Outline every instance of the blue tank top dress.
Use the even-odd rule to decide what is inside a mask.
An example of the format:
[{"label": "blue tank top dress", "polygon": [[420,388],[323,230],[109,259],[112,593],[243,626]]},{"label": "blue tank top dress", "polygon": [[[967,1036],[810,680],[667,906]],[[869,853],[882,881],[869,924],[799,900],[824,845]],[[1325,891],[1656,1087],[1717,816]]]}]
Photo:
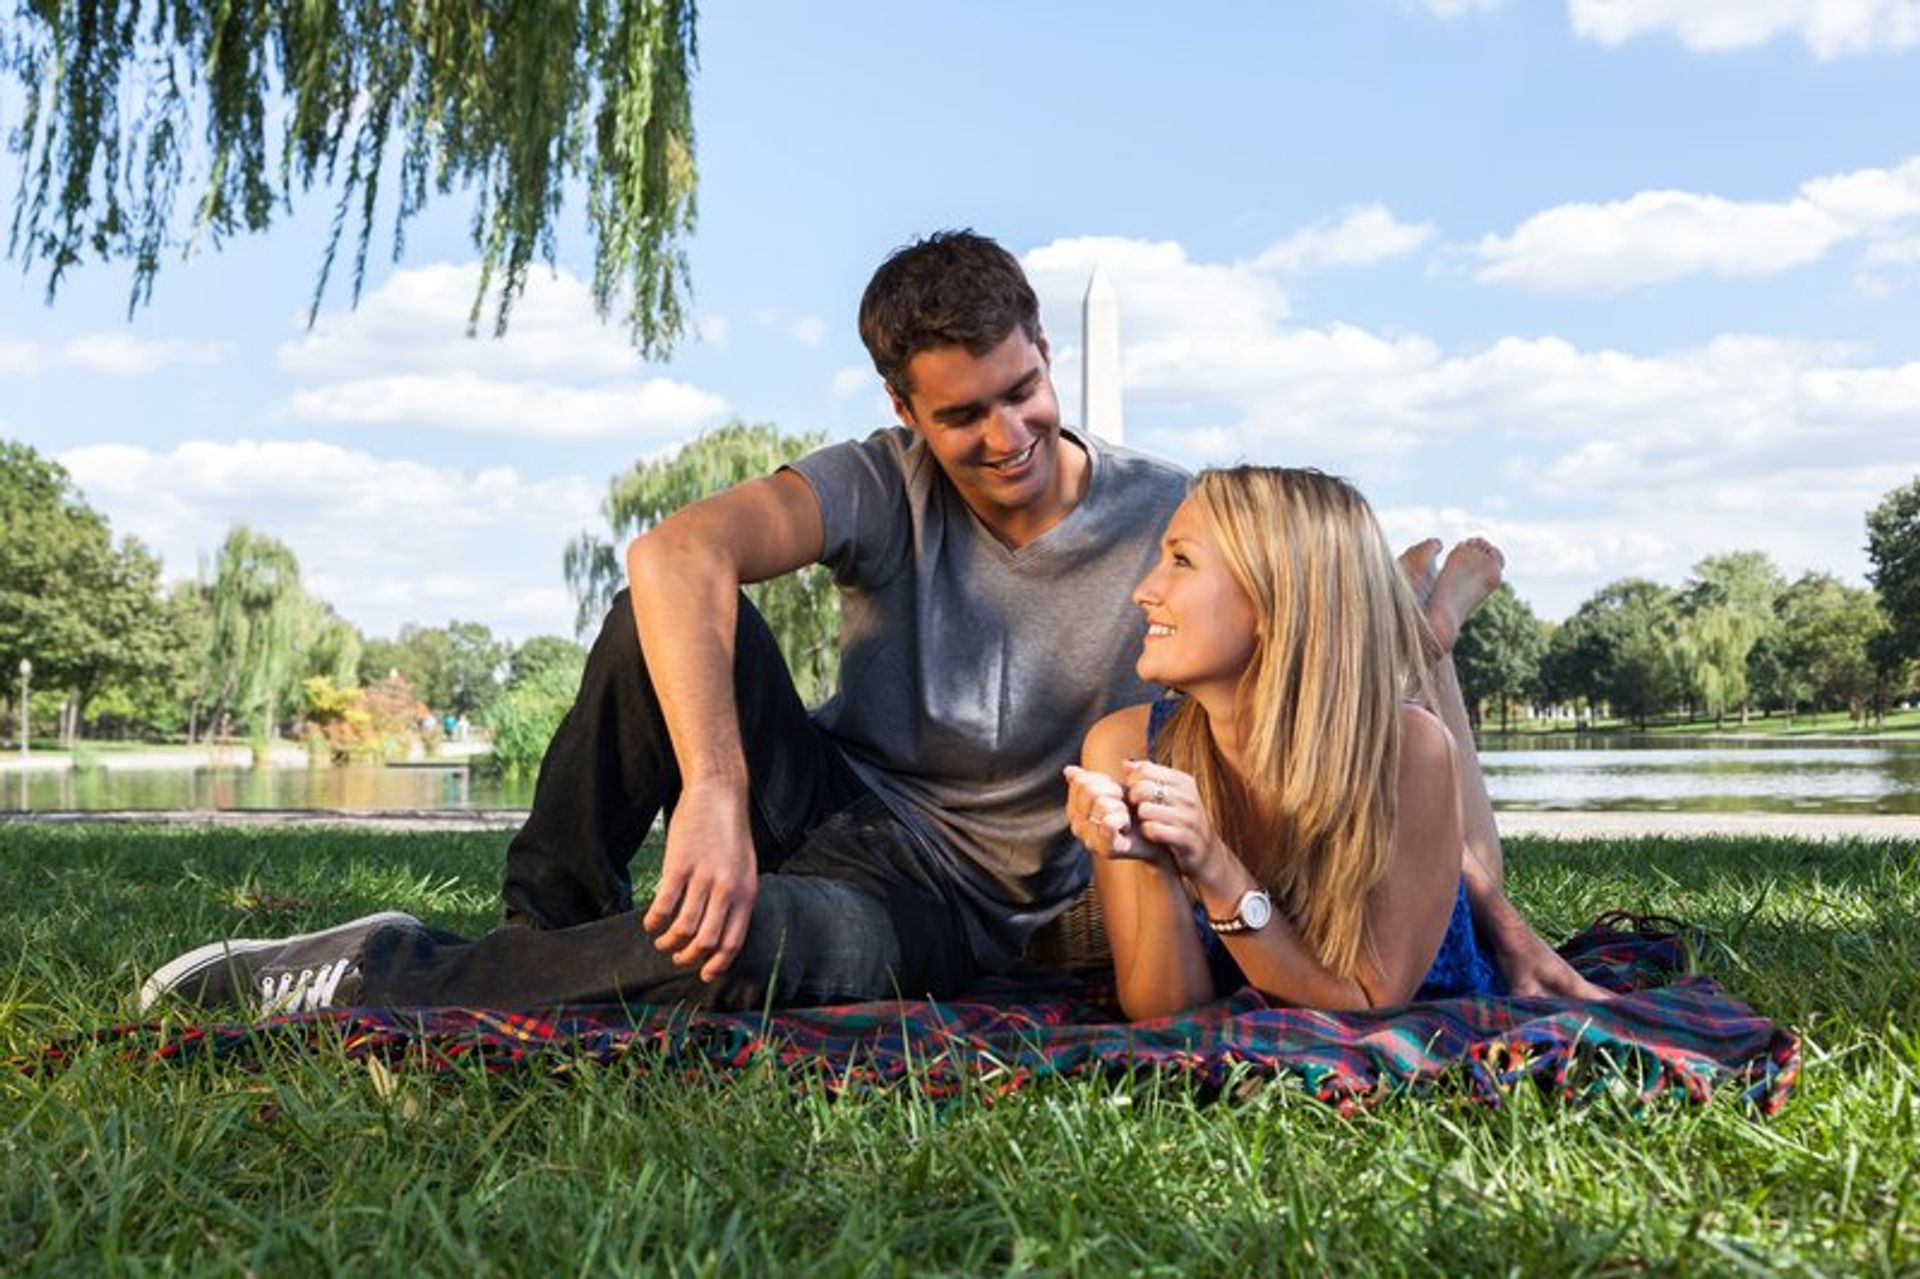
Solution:
[{"label": "blue tank top dress", "polygon": [[[1458,888],[1441,946],[1414,998],[1424,1000],[1507,993],[1505,983],[1480,942],[1475,931],[1463,879]],[[1223,941],[1208,925],[1204,908],[1196,903],[1193,911],[1216,993],[1227,994],[1249,984]],[[1183,699],[1171,695],[1152,704],[1147,739],[1151,748],[1167,716]]]}]

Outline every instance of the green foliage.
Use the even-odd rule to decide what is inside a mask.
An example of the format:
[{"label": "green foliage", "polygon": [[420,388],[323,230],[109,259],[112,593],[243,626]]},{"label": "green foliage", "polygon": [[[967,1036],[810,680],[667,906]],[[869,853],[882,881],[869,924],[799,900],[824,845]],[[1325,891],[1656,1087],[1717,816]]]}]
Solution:
[{"label": "green foliage", "polygon": [[585,648],[573,640],[561,637],[544,635],[533,637],[514,647],[508,657],[506,683],[509,688],[522,683],[548,668],[558,666],[568,668],[576,680],[586,658]]},{"label": "green foliage", "polygon": [[1504,727],[1508,722],[1511,703],[1532,696],[1537,689],[1539,668],[1548,646],[1540,621],[1508,584],[1502,583],[1462,627],[1454,649],[1454,659],[1466,705],[1478,724],[1482,702],[1495,701]]},{"label": "green foliage", "polygon": [[0,440],[0,676],[11,689],[22,657],[33,662],[35,687],[69,693],[61,737],[70,744],[89,700],[110,680],[139,678],[164,662],[170,644],[158,608],[159,562],[134,539],[114,545],[106,521],[84,502],[62,467],[23,444]]},{"label": "green foliage", "polygon": [[405,757],[420,740],[420,724],[427,711],[403,676],[394,675],[364,687],[339,689],[328,675],[315,675],[302,682],[303,716],[311,744],[336,762],[375,761]]},{"label": "green foliage", "polygon": [[1873,566],[1868,576],[1876,588],[1890,623],[1891,655],[1907,659],[1920,658],[1920,477],[1890,493],[1867,515],[1868,553]]},{"label": "green foliage", "polygon": [[488,710],[485,722],[493,736],[490,767],[512,776],[531,776],[536,774],[551,739],[575,698],[585,664],[585,653],[576,645],[570,655],[552,648],[542,662],[528,665]]},{"label": "green foliage", "polygon": [[299,630],[308,608],[300,583],[298,561],[286,544],[237,524],[231,529],[219,553],[211,593],[212,615],[211,665],[215,673],[216,704],[231,710],[252,736],[269,738],[275,734],[299,657]]},{"label": "green foliage", "polygon": [[1595,712],[1604,702],[1617,715],[1641,724],[1673,703],[1679,682],[1671,655],[1675,636],[1676,610],[1674,592],[1647,579],[1621,579],[1602,588],[1589,598],[1550,640],[1544,675],[1550,695],[1565,698],[1581,695]]},{"label": "green foliage", "polygon": [[481,623],[455,620],[443,628],[406,624],[395,641],[375,640],[366,646],[359,661],[363,682],[372,683],[396,671],[406,678],[422,701],[438,715],[482,716],[500,692],[500,673],[510,648]]},{"label": "green foliage", "polygon": [[391,173],[400,186],[392,224],[393,256],[401,256],[407,224],[430,200],[458,186],[474,193],[472,236],[483,266],[470,325],[498,280],[495,331],[503,331],[536,254],[551,263],[565,186],[583,180],[595,253],[592,293],[603,317],[615,308],[642,351],[663,356],[681,330],[688,271],[682,242],[693,226],[695,181],[690,82],[696,47],[694,0],[563,0],[539,4],[438,0],[385,4],[322,0],[231,0],[213,5],[171,0],[115,5],[93,0],[33,0],[18,5],[0,44],[0,69],[19,81],[25,106],[8,144],[22,172],[9,237],[9,256],[45,266],[49,298],[87,256],[132,265],[131,309],[149,300],[162,257],[264,228],[314,186],[337,189],[332,231],[323,254],[309,314],[317,314],[341,240],[352,224],[352,294],[357,302],[375,226],[381,179]]},{"label": "green foliage", "polygon": [[1815,706],[1848,708],[1857,722],[1864,721],[1871,712],[1879,682],[1872,646],[1888,629],[1872,590],[1846,586],[1830,574],[1809,572],[1793,583],[1781,596],[1779,608],[1784,639],[1782,661],[1797,673]]},{"label": "green foliage", "polygon": [[[672,457],[640,463],[613,479],[601,510],[612,533],[610,539],[584,532],[566,549],[565,574],[578,602],[575,630],[583,633],[602,616],[626,579],[616,547],[649,529],[675,511],[699,499],[748,480],[766,476],[820,446],[824,437],[816,435],[787,436],[774,425],[734,423],[700,436]],[[838,597],[827,572],[815,565],[796,573],[749,586],[746,591],[765,618],[782,649],[802,699],[811,703],[830,695],[837,673]]]},{"label": "green foliage", "polygon": [[1773,604],[1786,585],[1778,569],[1764,552],[1744,551],[1708,556],[1695,565],[1691,579],[1680,593],[1681,616],[1674,651],[1675,665],[1698,710],[1721,721],[1728,709],[1740,708],[1743,719],[1750,699],[1749,662],[1754,647],[1778,626]]}]

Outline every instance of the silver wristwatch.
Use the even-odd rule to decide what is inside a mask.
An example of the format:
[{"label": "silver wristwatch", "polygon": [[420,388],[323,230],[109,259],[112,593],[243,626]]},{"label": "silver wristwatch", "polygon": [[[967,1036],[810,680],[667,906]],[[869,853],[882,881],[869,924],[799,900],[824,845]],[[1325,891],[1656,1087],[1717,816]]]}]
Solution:
[{"label": "silver wristwatch", "polygon": [[1272,904],[1269,895],[1264,890],[1254,889],[1243,894],[1238,902],[1235,915],[1224,919],[1209,917],[1208,924],[1215,933],[1224,935],[1258,931],[1268,923],[1272,915]]}]

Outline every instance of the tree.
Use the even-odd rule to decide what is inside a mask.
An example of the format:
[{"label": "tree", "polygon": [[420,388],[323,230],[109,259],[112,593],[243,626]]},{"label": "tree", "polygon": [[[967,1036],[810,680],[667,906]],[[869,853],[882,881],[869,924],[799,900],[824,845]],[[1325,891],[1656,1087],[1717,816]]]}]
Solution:
[{"label": "tree", "polygon": [[[601,510],[612,533],[608,539],[585,531],[566,549],[565,574],[577,600],[576,629],[582,633],[605,611],[626,578],[615,546],[640,534],[685,505],[743,481],[764,476],[822,444],[823,436],[786,436],[771,424],[748,425],[737,422],[698,437],[672,457],[640,463],[612,480]],[[816,566],[746,588],[778,640],[803,701],[814,702],[831,692],[837,670],[838,598],[826,570]]]},{"label": "tree", "polygon": [[1674,654],[1678,669],[1700,711],[1722,722],[1727,709],[1737,706],[1745,724],[1750,706],[1749,658],[1753,649],[1777,624],[1772,605],[1786,584],[1770,557],[1759,551],[1738,551],[1707,556],[1694,566],[1689,582],[1682,589],[1678,600],[1681,614]]},{"label": "tree", "polygon": [[576,678],[584,666],[586,650],[573,640],[557,636],[535,636],[512,648],[508,656],[505,689],[509,690],[552,668],[560,668],[573,672]]},{"label": "tree", "polygon": [[368,686],[396,671],[407,679],[414,693],[435,713],[478,716],[500,692],[500,673],[509,647],[496,639],[485,624],[455,620],[443,628],[405,624],[395,641],[374,640],[367,645],[361,664],[361,680]]},{"label": "tree", "polygon": [[67,692],[58,727],[62,741],[72,744],[87,703],[108,681],[158,662],[164,633],[157,620],[159,563],[136,541],[127,539],[116,548],[105,520],[83,501],[64,468],[23,444],[0,440],[0,672],[11,678],[22,658],[33,661],[36,687]]},{"label": "tree", "polygon": [[1604,701],[1614,714],[1643,726],[1652,715],[1672,706],[1678,691],[1678,680],[1671,654],[1677,616],[1673,591],[1647,579],[1622,579],[1601,588],[1552,636],[1544,668],[1550,695],[1560,697],[1583,696],[1593,712]]},{"label": "tree", "polygon": [[509,646],[495,638],[489,628],[482,623],[458,620],[449,623],[447,630],[449,641],[447,671],[449,690],[448,699],[437,708],[461,716],[479,716],[490,706],[501,690],[500,674],[506,660]]},{"label": "tree", "polygon": [[238,524],[231,529],[217,557],[211,597],[213,615],[212,666],[217,674],[215,705],[236,715],[253,736],[271,738],[276,731],[289,684],[297,672],[299,629],[306,608],[296,556],[285,544]]},{"label": "tree", "polygon": [[487,710],[484,723],[491,729],[493,741],[489,762],[491,769],[513,776],[535,774],[555,733],[577,694],[587,655],[579,645],[552,637],[535,637],[515,652],[506,689]]},{"label": "tree", "polygon": [[695,54],[695,0],[558,0],[543,4],[434,0],[389,4],[318,0],[231,0],[214,6],[167,0],[120,5],[94,0],[36,0],[18,6],[0,45],[0,69],[18,79],[25,105],[8,143],[21,168],[8,256],[46,268],[48,299],[86,256],[132,264],[129,311],[149,300],[163,256],[266,228],[300,194],[337,186],[332,231],[322,255],[308,318],[317,314],[344,233],[353,224],[352,297],[360,294],[383,175],[398,179],[391,248],[398,261],[410,218],[457,184],[475,193],[472,235],[483,264],[470,327],[497,279],[496,331],[503,331],[535,255],[554,261],[557,221],[568,181],[584,178],[588,224],[595,246],[593,296],[603,318],[622,294],[623,321],[644,353],[663,355],[681,329],[688,271],[682,242],[693,226],[695,181],[690,84]]},{"label": "tree", "polygon": [[1867,575],[1877,590],[1890,625],[1890,657],[1920,658],[1920,477],[1890,493],[1867,515],[1868,553],[1874,568]]},{"label": "tree", "polygon": [[1539,681],[1540,667],[1548,642],[1537,617],[1506,583],[1501,584],[1462,627],[1453,652],[1464,698],[1476,726],[1480,723],[1481,702],[1493,698],[1499,709],[1502,730],[1508,728],[1511,703],[1529,696]]},{"label": "tree", "polygon": [[1788,637],[1785,660],[1802,673],[1815,705],[1847,708],[1856,722],[1863,722],[1871,713],[1884,676],[1874,648],[1889,629],[1872,590],[1846,586],[1829,573],[1807,573],[1793,583],[1782,596],[1781,611],[1784,632]]},{"label": "tree", "polygon": [[304,615],[301,628],[303,661],[302,684],[310,677],[323,677],[343,691],[357,684],[365,641],[357,627],[339,615],[330,603],[309,597],[304,602]]}]

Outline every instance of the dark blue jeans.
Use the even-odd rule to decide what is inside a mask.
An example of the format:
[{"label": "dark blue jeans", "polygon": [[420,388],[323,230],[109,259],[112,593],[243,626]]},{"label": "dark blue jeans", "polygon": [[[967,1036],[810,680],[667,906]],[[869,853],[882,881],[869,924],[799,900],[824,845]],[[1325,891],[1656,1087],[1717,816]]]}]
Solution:
[{"label": "dark blue jeans", "polygon": [[749,815],[761,879],[744,947],[725,974],[709,983],[657,951],[635,913],[629,866],[639,844],[662,811],[669,822],[682,784],[624,590],[616,599],[590,654],[578,696],[545,755],[529,820],[510,844],[503,895],[508,926],[470,943],[446,934],[384,934],[362,959],[362,1001],[377,1004],[543,1007],[608,1002],[681,1002],[726,1008],[793,1006],[878,998],[952,995],[976,976],[958,900],[937,874],[918,834],[895,817],[850,768],[836,743],[812,724],[766,623],[743,595],[736,636],[735,688],[750,779]]}]

